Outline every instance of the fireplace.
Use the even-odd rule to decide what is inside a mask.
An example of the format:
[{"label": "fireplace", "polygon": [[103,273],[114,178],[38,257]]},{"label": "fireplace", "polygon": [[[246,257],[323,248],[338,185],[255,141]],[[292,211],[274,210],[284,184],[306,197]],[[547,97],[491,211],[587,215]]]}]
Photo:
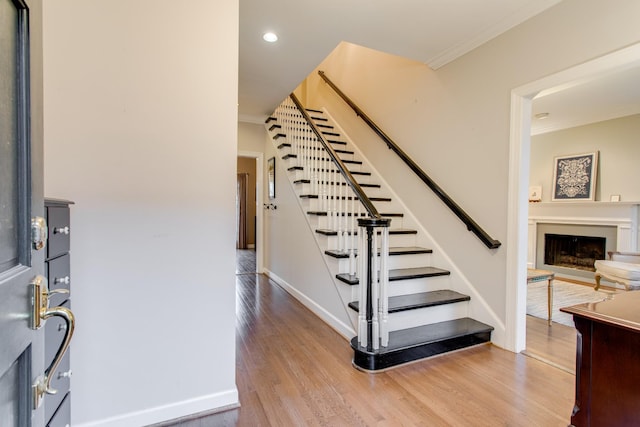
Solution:
[{"label": "fireplace", "polygon": [[599,237],[572,235],[545,233],[544,246],[544,259],[545,264],[588,271],[595,271],[594,264],[596,260],[605,259],[606,247],[606,237]]},{"label": "fireplace", "polygon": [[561,277],[565,277],[588,281],[593,280],[593,264],[596,259],[606,259],[607,252],[617,250],[617,228],[613,226],[592,225],[581,224],[539,223],[536,228],[536,259],[535,268],[552,271]]}]

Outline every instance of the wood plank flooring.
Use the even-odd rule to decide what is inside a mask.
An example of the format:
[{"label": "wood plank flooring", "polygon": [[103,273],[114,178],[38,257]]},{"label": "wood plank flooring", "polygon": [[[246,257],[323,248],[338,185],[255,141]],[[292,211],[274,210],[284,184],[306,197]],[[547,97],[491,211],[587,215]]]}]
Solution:
[{"label": "wood plank flooring", "polygon": [[352,351],[348,342],[275,284],[262,275],[237,274],[237,383],[241,404],[240,408],[207,416],[165,424],[178,427],[241,426],[494,426],[565,426],[569,425],[574,395],[574,375],[535,359],[503,350],[489,344],[417,362],[377,374],[369,374],[358,371],[351,366]]},{"label": "wood plank flooring", "polygon": [[575,328],[553,322],[553,326],[549,327],[546,319],[542,319],[531,316],[527,316],[527,338],[525,354],[551,364],[570,373],[575,374],[577,330]]}]

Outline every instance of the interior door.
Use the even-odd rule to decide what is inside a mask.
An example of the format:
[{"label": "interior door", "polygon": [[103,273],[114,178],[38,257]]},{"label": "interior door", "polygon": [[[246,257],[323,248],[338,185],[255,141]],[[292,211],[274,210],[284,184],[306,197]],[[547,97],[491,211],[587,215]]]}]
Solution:
[{"label": "interior door", "polygon": [[35,248],[31,228],[32,218],[43,217],[42,150],[42,87],[41,0],[0,0],[0,426],[44,426],[44,415],[42,407],[35,409],[32,386],[44,372],[44,329],[36,330],[32,328],[32,299],[30,283],[44,271],[44,250]]}]

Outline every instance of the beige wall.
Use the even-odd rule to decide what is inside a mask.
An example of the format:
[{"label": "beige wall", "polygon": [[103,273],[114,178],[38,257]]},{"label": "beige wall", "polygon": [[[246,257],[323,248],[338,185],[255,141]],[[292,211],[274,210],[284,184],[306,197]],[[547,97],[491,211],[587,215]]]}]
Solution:
[{"label": "beige wall", "polygon": [[543,202],[551,201],[554,157],[599,151],[598,173],[596,183],[596,200],[609,201],[611,195],[621,195],[621,201],[640,201],[640,169],[637,164],[640,159],[640,114],[533,136],[531,142],[531,156],[530,185],[542,185]]},{"label": "beige wall", "polygon": [[256,205],[256,158],[238,157],[237,162],[237,174],[245,173],[248,175],[247,208],[246,218],[247,240],[248,245],[255,245],[255,227]]},{"label": "beige wall", "polygon": [[[490,235],[504,243],[508,237],[508,192],[511,91],[520,86],[640,41],[640,27],[636,24],[640,11],[640,2],[633,0],[566,0],[438,70],[432,70],[423,64],[348,44],[341,45],[319,66],[341,87],[439,183]],[[356,125],[347,125],[344,130],[362,139],[359,146],[418,218],[479,293],[486,304],[504,324],[496,326],[495,343],[503,343],[507,309],[506,290],[515,283],[506,283],[507,249],[505,245],[496,250],[487,249],[438,199],[401,164],[371,132]],[[312,74],[305,86],[310,107],[328,107],[337,116],[353,118],[353,114]]]},{"label": "beige wall", "polygon": [[237,120],[238,0],[186,0],[178,3],[166,0],[58,0],[44,3],[45,195],[76,201],[71,211],[71,248],[72,306],[78,321],[71,352],[72,426],[140,426],[238,403],[235,381],[235,203]]}]

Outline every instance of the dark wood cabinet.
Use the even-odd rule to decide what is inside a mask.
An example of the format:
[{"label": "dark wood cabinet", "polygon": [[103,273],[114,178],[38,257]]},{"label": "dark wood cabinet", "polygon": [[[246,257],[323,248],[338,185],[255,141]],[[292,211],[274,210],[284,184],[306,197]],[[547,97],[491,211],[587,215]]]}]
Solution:
[{"label": "dark wood cabinet", "polygon": [[[61,306],[71,309],[70,240],[70,206],[73,202],[56,199],[45,199],[45,212],[48,228],[48,238],[46,250],[45,271],[48,281],[50,292],[67,289],[70,293],[52,293],[49,299],[49,307]],[[51,380],[51,387],[56,390],[57,394],[47,394],[44,399],[46,427],[64,427],[70,425],[70,406],[71,402],[70,383],[71,370],[70,365],[70,352],[68,349]],[[45,352],[46,366],[50,365],[64,338],[66,330],[66,322],[58,317],[52,317],[45,323]]]},{"label": "dark wood cabinet", "polygon": [[572,425],[577,427],[624,426],[640,426],[640,292],[627,292],[615,295],[613,299],[595,303],[587,303],[560,309],[573,315],[578,334],[576,360],[575,404],[571,419]]}]

